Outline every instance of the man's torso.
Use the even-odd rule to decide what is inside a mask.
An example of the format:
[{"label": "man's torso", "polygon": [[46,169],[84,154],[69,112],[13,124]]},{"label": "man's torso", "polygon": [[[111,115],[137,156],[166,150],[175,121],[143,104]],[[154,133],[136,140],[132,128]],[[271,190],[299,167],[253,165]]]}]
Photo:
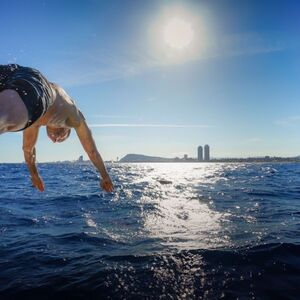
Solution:
[{"label": "man's torso", "polygon": [[46,126],[57,127],[55,128],[62,127],[69,128],[76,127],[80,123],[81,115],[76,106],[74,102],[68,94],[61,88],[53,84],[54,92],[54,101],[47,111],[36,123],[37,126]]}]

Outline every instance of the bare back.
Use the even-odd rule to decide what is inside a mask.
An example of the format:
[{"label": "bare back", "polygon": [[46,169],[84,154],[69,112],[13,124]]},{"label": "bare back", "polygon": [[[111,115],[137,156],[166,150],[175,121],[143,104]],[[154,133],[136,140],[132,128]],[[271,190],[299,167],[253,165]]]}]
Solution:
[{"label": "bare back", "polygon": [[36,122],[36,125],[41,126],[59,127],[70,128],[78,126],[82,118],[82,115],[69,95],[60,87],[54,84],[50,84],[53,90],[54,102],[50,107],[46,113]]}]

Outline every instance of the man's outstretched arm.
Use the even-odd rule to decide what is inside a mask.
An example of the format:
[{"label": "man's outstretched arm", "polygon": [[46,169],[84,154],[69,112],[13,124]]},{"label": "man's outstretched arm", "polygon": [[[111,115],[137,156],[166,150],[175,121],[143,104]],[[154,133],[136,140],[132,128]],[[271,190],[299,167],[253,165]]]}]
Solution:
[{"label": "man's outstretched arm", "polygon": [[82,118],[78,126],[75,127],[76,132],[83,147],[90,159],[94,165],[98,170],[102,178],[102,180],[100,184],[103,189],[108,192],[112,192],[113,190],[113,185],[107,171],[101,156],[97,149],[94,139],[93,139],[91,131],[87,125],[82,115]]},{"label": "man's outstretched arm", "polygon": [[37,141],[39,129],[39,127],[33,126],[30,127],[23,131],[23,149],[25,161],[26,163],[31,176],[32,183],[34,187],[41,191],[44,191],[44,184],[39,174],[35,163],[36,161],[36,154],[35,145]]}]

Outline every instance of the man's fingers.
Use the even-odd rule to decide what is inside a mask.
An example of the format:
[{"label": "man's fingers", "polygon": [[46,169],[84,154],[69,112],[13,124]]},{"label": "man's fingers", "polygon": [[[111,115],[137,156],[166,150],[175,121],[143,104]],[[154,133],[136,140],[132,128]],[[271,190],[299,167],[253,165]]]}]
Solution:
[{"label": "man's fingers", "polygon": [[113,192],[113,185],[111,182],[108,186],[108,188],[109,192]]},{"label": "man's fingers", "polygon": [[106,191],[107,192],[112,192],[113,190],[113,184],[111,182],[103,181],[102,181],[100,185],[101,185],[102,189]]},{"label": "man's fingers", "polygon": [[38,185],[35,185],[35,188],[42,192],[44,191],[44,186],[40,184],[36,184]]},{"label": "man's fingers", "polygon": [[35,188],[40,191],[42,192],[44,190],[40,187],[42,186],[36,185]]},{"label": "man's fingers", "polygon": [[113,185],[110,183],[108,183],[106,188],[107,188],[108,193],[109,192],[112,192],[113,190]]},{"label": "man's fingers", "polygon": [[44,191],[44,185],[43,181],[39,178],[33,178],[32,180],[33,186],[37,189],[42,192]]},{"label": "man's fingers", "polygon": [[42,182],[38,185],[38,189],[42,192],[44,192],[44,184]]},{"label": "man's fingers", "polygon": [[44,184],[42,180],[40,178],[39,182],[38,187],[39,185],[39,189],[42,193],[44,190]]}]

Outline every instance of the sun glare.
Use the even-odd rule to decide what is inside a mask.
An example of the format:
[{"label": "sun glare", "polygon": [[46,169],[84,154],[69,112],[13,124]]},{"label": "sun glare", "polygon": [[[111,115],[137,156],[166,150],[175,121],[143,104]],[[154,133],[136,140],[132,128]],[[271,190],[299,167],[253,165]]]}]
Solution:
[{"label": "sun glare", "polygon": [[175,6],[169,6],[162,9],[160,14],[158,14],[149,27],[149,48],[152,52],[152,54],[158,64],[165,65],[182,64],[197,59],[203,55],[209,36],[205,19],[201,14],[195,14],[192,10],[187,7]]},{"label": "sun glare", "polygon": [[194,32],[192,26],[187,22],[181,19],[177,18],[173,18],[165,25],[164,32],[164,41],[169,47],[180,50],[187,48],[191,43],[192,41],[194,36]]}]

